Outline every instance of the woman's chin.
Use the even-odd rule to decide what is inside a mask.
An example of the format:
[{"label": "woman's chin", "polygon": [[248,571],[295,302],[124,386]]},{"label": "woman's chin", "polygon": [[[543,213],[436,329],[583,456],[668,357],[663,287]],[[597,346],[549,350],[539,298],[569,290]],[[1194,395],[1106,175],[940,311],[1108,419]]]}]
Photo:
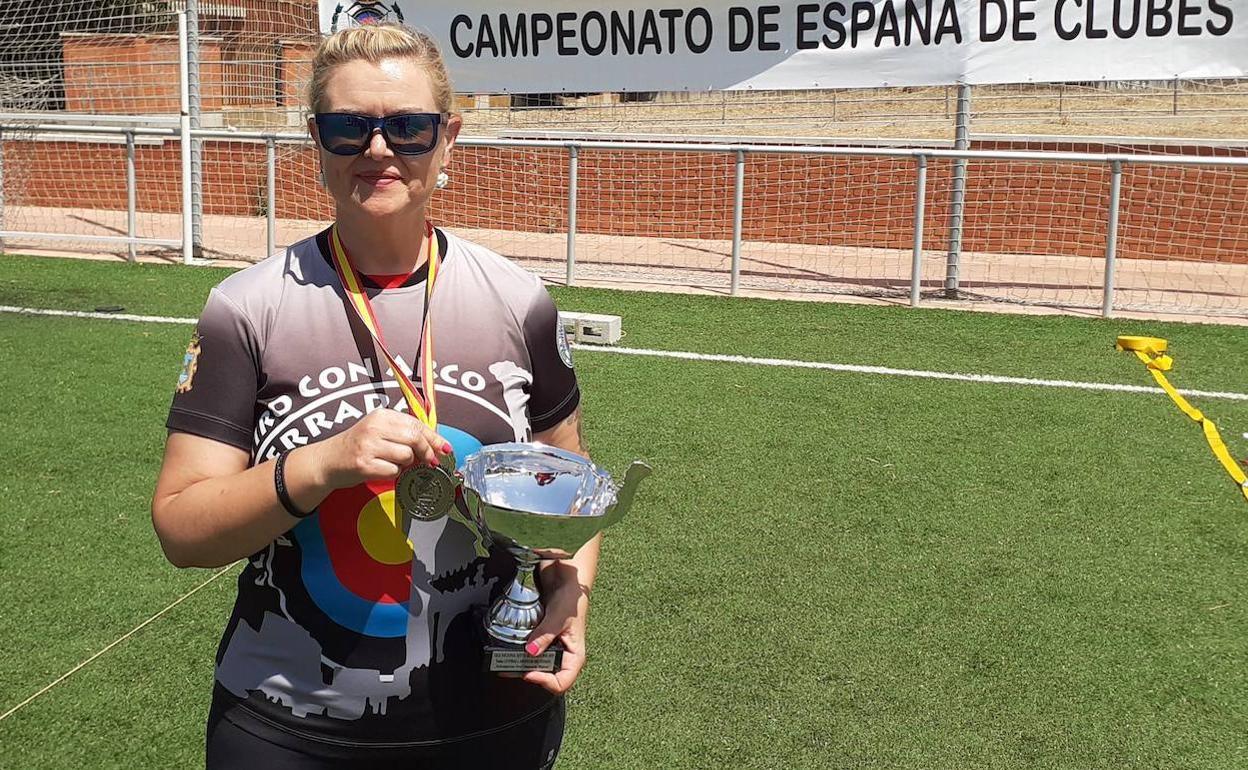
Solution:
[{"label": "woman's chin", "polygon": [[353,196],[350,203],[364,215],[381,218],[401,214],[413,208],[413,204],[405,190],[386,191],[369,190],[359,191]]}]

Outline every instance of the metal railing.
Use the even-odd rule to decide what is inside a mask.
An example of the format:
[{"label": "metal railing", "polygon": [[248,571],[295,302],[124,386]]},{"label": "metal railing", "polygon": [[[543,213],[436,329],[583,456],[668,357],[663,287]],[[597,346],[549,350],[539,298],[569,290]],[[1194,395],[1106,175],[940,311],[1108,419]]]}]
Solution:
[{"label": "metal railing", "polygon": [[[625,142],[483,138],[461,137],[457,144],[470,147],[562,150],[566,152],[569,172],[566,199],[566,282],[576,283],[577,210],[579,205],[578,165],[583,154],[622,152],[704,153],[728,156],[734,160],[730,292],[735,295],[740,288],[742,234],[747,157],[771,155],[798,155],[808,157],[885,158],[910,160],[914,169],[914,209],[909,297],[911,306],[920,306],[928,163],[938,160],[1028,161],[1049,164],[1100,164],[1108,170],[1111,184],[1108,205],[1103,215],[1106,226],[1101,312],[1106,318],[1114,313],[1121,184],[1124,167],[1131,165],[1183,167],[1234,167],[1248,169],[1248,158],[1136,155],[1127,154],[910,148],[791,146],[665,142]],[[184,261],[192,264],[191,203],[187,157],[188,137],[210,142],[220,141],[264,144],[265,150],[265,182],[266,254],[276,252],[276,154],[278,144],[311,147],[311,139],[304,133],[265,131],[190,130],[184,118],[178,129],[158,127],[0,123],[0,136],[9,141],[52,139],[56,137],[123,137],[126,162],[126,235],[122,237],[0,230],[0,239],[56,239],[125,244],[132,260],[137,246],[181,247]],[[136,225],[137,182],[134,167],[135,144],[138,137],[179,140],[182,150],[182,239],[177,241],[138,237]],[[944,286],[945,292],[957,292],[959,247],[951,231]],[[962,211],[959,196],[965,194],[965,185],[954,188],[951,210]],[[961,229],[963,212],[955,225]],[[0,218],[3,214],[3,201],[0,197]]]},{"label": "metal railing", "polygon": [[[982,151],[969,149],[970,88],[961,85],[951,114],[950,89],[942,89],[943,118],[955,113],[958,130],[954,148],[854,146],[736,142],[622,141],[570,138],[462,137],[458,145],[493,148],[558,149],[567,153],[568,181],[566,195],[566,283],[577,282],[576,243],[580,189],[578,171],[583,153],[642,152],[718,154],[730,157],[734,163],[729,290],[733,295],[740,291],[747,157],[771,155],[890,159],[908,159],[914,167],[914,213],[909,288],[910,305],[920,305],[928,167],[932,161],[951,160],[954,167],[942,292],[947,296],[958,296],[962,237],[966,216],[966,164],[971,160],[1036,162],[1048,164],[1100,164],[1110,172],[1110,196],[1103,220],[1106,228],[1101,313],[1109,317],[1115,308],[1118,230],[1123,170],[1128,165],[1203,167],[1218,166],[1248,168],[1248,158],[1172,156],[1034,151]],[[278,144],[310,147],[310,138],[304,132],[201,129],[196,123],[193,2],[177,16],[179,51],[179,116],[66,116],[51,123],[49,113],[0,114],[0,138],[6,141],[39,140],[42,136],[66,138],[121,137],[124,141],[126,189],[126,236],[114,236],[3,230],[4,194],[0,181],[0,246],[5,239],[71,240],[125,245],[132,261],[139,246],[178,247],[186,264],[195,262],[196,248],[202,246],[203,192],[199,183],[198,146],[204,142],[254,142],[265,146],[265,182],[266,254],[277,251],[276,153]],[[178,240],[139,237],[137,219],[136,143],[139,138],[178,141],[180,150],[181,236]],[[719,95],[724,117],[729,106],[758,97],[737,93]],[[1172,90],[1171,111],[1178,113],[1178,81]],[[1059,86],[1057,109],[1062,112],[1066,86]],[[3,147],[0,143],[0,180],[4,180]]]}]

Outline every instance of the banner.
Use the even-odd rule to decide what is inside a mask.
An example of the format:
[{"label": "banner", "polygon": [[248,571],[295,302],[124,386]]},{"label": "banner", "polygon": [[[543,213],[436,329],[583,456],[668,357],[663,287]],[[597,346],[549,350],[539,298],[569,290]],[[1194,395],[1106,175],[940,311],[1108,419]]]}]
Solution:
[{"label": "banner", "polygon": [[322,31],[391,18],[428,31],[437,39],[459,92],[599,92],[746,89],[798,89],[1117,80],[1155,80],[1248,77],[1248,11],[1234,0],[840,0],[833,2],[720,3],[697,5],[696,0],[611,3],[561,0],[461,0],[452,4],[405,0],[345,3],[320,1]]}]

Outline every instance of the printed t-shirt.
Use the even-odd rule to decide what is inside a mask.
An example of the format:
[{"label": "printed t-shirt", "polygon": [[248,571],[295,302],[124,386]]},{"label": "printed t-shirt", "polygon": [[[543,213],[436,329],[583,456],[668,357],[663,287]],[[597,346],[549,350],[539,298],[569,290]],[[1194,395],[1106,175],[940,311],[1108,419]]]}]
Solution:
[{"label": "printed t-shirt", "polygon": [[[435,522],[405,521],[395,510],[392,480],[336,490],[307,518],[249,559],[238,580],[238,597],[217,653],[216,683],[254,714],[290,731],[364,743],[437,742],[468,736],[510,724],[549,705],[553,696],[535,685],[481,671],[480,612],[504,591],[515,572],[515,560],[499,549],[488,550],[460,508]],[[168,429],[210,438],[247,450],[254,464],[346,430],[374,408],[408,409],[384,358],[348,303],[331,262],[327,230],[228,278],[211,292],[186,355],[167,423]],[[529,439],[571,415],[580,397],[568,346],[551,299],[539,279],[489,250],[438,230],[441,258],[431,304],[439,433],[451,443],[459,461],[484,445]],[[423,265],[402,286],[383,290],[363,281],[388,349],[417,385],[427,270]]]}]

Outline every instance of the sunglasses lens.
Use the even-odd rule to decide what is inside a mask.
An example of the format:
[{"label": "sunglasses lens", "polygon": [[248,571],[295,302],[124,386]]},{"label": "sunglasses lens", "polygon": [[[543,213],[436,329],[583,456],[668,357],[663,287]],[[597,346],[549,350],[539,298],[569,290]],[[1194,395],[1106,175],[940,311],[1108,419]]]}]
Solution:
[{"label": "sunglasses lens", "polygon": [[437,142],[437,124],[435,116],[427,114],[404,114],[387,117],[384,123],[384,129],[394,151],[404,154],[417,154],[430,151]]},{"label": "sunglasses lens", "polygon": [[360,116],[345,114],[322,114],[317,117],[323,147],[331,153],[343,155],[354,155],[362,151],[367,145],[371,130],[369,123]]}]

